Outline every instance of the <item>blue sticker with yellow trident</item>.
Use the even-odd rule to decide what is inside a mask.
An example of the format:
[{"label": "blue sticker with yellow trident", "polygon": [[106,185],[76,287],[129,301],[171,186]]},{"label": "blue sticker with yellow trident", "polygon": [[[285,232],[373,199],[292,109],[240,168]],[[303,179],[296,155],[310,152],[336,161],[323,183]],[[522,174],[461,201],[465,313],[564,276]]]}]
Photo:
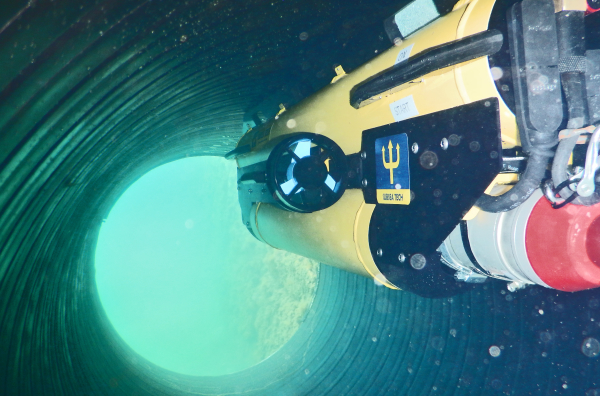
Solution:
[{"label": "blue sticker with yellow trident", "polygon": [[409,170],[408,137],[404,132],[403,134],[394,135],[381,138],[375,140],[376,174],[376,182],[377,202],[381,204],[401,204],[408,205],[410,202],[410,179]]}]

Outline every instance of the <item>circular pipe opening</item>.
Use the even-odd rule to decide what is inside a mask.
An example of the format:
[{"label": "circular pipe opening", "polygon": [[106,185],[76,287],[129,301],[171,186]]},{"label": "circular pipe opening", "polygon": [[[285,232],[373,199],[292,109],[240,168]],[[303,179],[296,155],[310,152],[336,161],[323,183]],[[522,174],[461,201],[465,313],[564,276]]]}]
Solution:
[{"label": "circular pipe opening", "polygon": [[163,165],[148,172],[129,187],[118,200],[101,226],[95,257],[96,282],[101,303],[110,321],[119,335],[135,352],[160,367],[182,374],[201,376],[216,376],[234,373],[255,365],[279,349],[295,333],[314,297],[317,275],[317,264],[307,259],[274,249],[254,239],[243,226],[237,198],[235,163],[216,157],[192,157]]}]

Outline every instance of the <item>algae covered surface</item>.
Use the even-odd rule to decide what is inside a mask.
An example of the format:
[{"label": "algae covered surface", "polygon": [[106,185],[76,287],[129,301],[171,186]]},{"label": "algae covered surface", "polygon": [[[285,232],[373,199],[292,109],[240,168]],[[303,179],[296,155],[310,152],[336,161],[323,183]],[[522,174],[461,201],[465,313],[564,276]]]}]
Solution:
[{"label": "algae covered surface", "polygon": [[153,363],[170,370],[189,375],[220,375],[235,372],[254,365],[275,352],[296,332],[312,302],[317,282],[318,264],[305,258],[272,248],[256,240],[243,226],[237,196],[235,163],[218,157],[191,157],[165,164],[144,175],[127,189],[111,210],[101,229],[96,252],[96,281],[101,302],[114,328],[132,349]]}]

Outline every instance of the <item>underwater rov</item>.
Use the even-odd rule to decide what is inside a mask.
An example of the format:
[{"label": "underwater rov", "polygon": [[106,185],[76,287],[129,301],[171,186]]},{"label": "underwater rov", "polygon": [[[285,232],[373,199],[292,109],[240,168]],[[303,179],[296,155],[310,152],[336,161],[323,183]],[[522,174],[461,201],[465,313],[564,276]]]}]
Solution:
[{"label": "underwater rov", "polygon": [[600,142],[600,15],[597,2],[581,0],[461,1],[455,4],[416,0],[385,21],[387,34],[396,45],[347,75],[340,66],[331,84],[290,109],[283,108],[274,118],[250,129],[226,157],[237,161],[239,199],[244,225],[260,241],[373,279],[390,288],[407,290],[426,297],[450,296],[490,277],[506,280],[511,291],[533,284],[571,292],[600,286],[600,198],[597,190]]}]

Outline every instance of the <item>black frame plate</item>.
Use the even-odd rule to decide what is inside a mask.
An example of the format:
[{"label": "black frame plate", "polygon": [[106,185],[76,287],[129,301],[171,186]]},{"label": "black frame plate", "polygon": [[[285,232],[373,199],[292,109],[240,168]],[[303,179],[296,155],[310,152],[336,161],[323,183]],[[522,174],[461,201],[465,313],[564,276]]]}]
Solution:
[{"label": "black frame plate", "polygon": [[[390,282],[399,287],[423,295],[435,296],[435,288],[443,288],[445,283],[454,288],[456,283],[442,270],[436,250],[502,169],[502,149],[498,98],[490,98],[484,100],[364,131],[362,138],[362,151],[368,154],[363,163],[363,175],[367,180],[367,186],[363,190],[365,202],[377,205],[372,216],[369,228],[369,242],[372,255],[377,266]],[[376,152],[375,143],[377,139],[404,133],[408,136],[408,146],[411,199],[409,205],[377,204],[376,187],[376,161],[382,161],[381,155],[373,157]],[[417,270],[411,267],[410,258],[416,254],[421,254],[428,259],[425,269]],[[416,155],[411,149],[414,142],[419,146]],[[444,138],[449,142],[446,149],[441,146]],[[401,254],[406,258],[403,262],[399,259]]]}]

